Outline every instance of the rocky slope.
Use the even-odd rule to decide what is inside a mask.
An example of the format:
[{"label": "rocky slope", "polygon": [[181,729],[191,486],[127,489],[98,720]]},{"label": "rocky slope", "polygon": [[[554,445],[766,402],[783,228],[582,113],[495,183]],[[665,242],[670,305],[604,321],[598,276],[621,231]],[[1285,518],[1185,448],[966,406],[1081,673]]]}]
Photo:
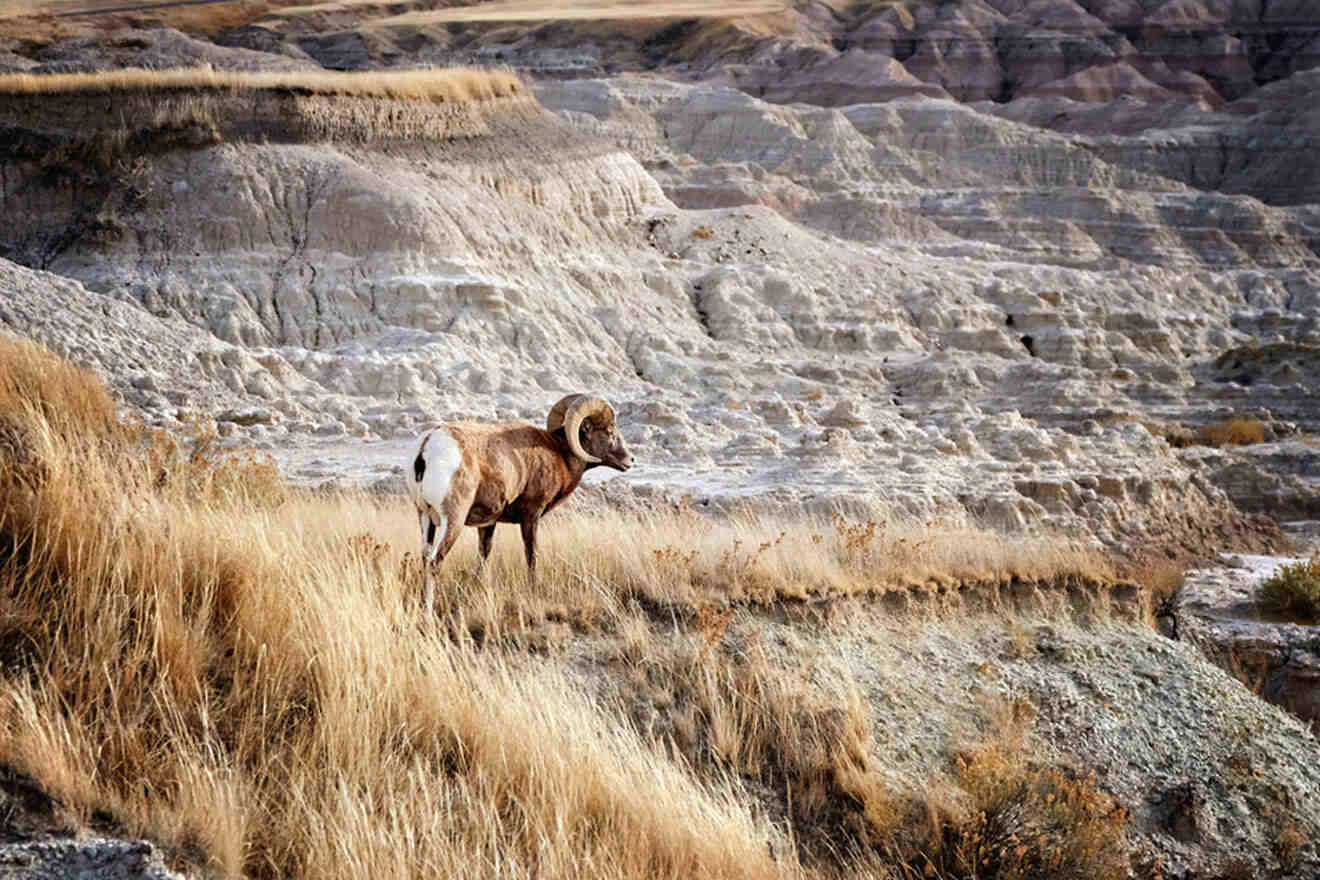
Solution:
[{"label": "rocky slope", "polygon": [[[470,20],[457,29],[447,25],[460,17],[448,8],[430,16],[380,6],[337,11],[324,4],[316,8],[272,11],[255,25],[282,35],[327,66],[337,68],[402,63],[421,50],[432,60],[493,58],[555,75],[657,68],[694,77],[726,76],[753,94],[786,104],[796,101],[836,106],[893,98],[898,94],[948,94],[961,101],[996,100],[1055,94],[1098,100],[1123,96],[1162,99],[1181,95],[1213,101],[1235,100],[1259,86],[1320,65],[1320,25],[1306,0],[1184,0],[1056,0],[1032,3],[1019,0],[960,0],[940,3],[880,4],[803,2],[771,14],[700,20],[668,18],[584,21]],[[259,39],[251,29],[227,34],[226,43],[249,44]]]},{"label": "rocky slope", "polygon": [[[1173,641],[1125,615],[1133,610],[1120,602],[1106,614],[1092,607],[1075,620],[1057,606],[1064,596],[1029,589],[988,616],[938,610],[932,598],[898,616],[857,607],[842,608],[828,626],[828,638],[814,639],[799,626],[741,619],[727,638],[736,644],[758,639],[770,646],[784,676],[808,675],[814,689],[827,693],[861,692],[868,706],[879,707],[871,731],[890,778],[918,787],[942,757],[966,743],[1022,734],[1036,761],[1085,768],[1129,810],[1133,834],[1151,872],[1165,876],[1233,876],[1235,872],[1304,877],[1313,872],[1316,770],[1306,756],[1316,740],[1303,724],[1265,703],[1205,659],[1194,640]],[[1287,852],[1280,831],[1290,821],[1306,850]],[[1314,671],[1298,663],[1290,673],[1314,680]],[[979,599],[971,589],[965,598],[972,607]],[[1074,608],[1088,607],[1073,594]],[[1271,817],[1291,817],[1277,825]]]}]

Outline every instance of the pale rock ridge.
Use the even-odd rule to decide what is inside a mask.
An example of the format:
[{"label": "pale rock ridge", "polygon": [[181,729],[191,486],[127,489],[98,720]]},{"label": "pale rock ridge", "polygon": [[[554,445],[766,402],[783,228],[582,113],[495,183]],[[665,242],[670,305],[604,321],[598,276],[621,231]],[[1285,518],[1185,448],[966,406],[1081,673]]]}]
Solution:
[{"label": "pale rock ridge", "polygon": [[170,28],[132,29],[126,28],[98,38],[72,37],[43,48],[24,70],[33,74],[91,72],[133,67],[156,69],[208,66],[218,70],[249,71],[296,70],[321,70],[320,66],[303,53],[277,54],[240,47],[223,48],[207,40],[195,38]]}]

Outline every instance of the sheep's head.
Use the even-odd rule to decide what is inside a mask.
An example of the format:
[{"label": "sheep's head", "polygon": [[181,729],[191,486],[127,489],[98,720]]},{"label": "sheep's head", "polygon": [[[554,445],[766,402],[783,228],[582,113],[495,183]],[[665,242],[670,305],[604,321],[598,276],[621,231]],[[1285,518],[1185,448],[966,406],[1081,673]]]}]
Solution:
[{"label": "sheep's head", "polygon": [[573,394],[565,397],[555,404],[547,418],[547,430],[554,431],[562,427],[572,453],[589,464],[602,464],[624,472],[630,467],[632,458],[618,430],[613,409],[603,398],[580,394]]}]

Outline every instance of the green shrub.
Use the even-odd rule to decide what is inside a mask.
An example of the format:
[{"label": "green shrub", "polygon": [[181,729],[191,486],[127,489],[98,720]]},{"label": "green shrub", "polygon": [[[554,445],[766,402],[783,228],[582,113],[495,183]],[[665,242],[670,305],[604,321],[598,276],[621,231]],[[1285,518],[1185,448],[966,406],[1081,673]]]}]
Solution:
[{"label": "green shrub", "polygon": [[1320,550],[1309,559],[1281,566],[1260,584],[1258,595],[1259,601],[1269,610],[1310,618],[1320,616]]}]

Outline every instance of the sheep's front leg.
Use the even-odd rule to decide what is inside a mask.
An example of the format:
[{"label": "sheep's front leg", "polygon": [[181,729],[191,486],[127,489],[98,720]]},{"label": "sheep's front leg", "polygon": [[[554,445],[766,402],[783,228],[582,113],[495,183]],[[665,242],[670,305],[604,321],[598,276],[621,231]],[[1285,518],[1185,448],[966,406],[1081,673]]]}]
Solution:
[{"label": "sheep's front leg", "polygon": [[479,545],[479,551],[483,564],[487,561],[491,551],[495,529],[495,524],[478,527]]},{"label": "sheep's front leg", "polygon": [[536,539],[540,516],[539,512],[527,514],[521,524],[521,530],[530,580],[535,581],[536,545]]}]

